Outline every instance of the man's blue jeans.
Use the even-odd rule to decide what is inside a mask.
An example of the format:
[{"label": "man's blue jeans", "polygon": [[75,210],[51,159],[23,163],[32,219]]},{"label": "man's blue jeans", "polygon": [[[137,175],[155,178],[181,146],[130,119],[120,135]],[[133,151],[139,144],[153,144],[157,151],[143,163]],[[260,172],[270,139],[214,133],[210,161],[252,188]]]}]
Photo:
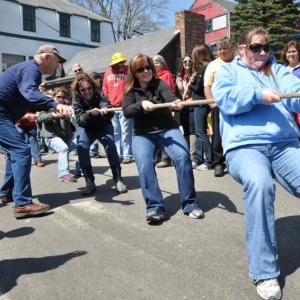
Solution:
[{"label": "man's blue jeans", "polygon": [[143,195],[146,205],[147,212],[153,211],[164,212],[163,196],[160,190],[154,164],[154,158],[157,148],[160,147],[171,159],[174,163],[176,171],[177,179],[182,209],[184,213],[190,213],[194,208],[198,208],[194,186],[194,178],[188,147],[185,139],[179,129],[170,129],[159,132],[133,136],[133,155],[136,162],[139,174],[140,183]]},{"label": "man's blue jeans", "polygon": [[31,126],[24,128],[22,128],[18,126],[16,126],[18,131],[23,135],[26,142],[30,144],[31,150],[31,155],[34,163],[36,163],[36,161],[41,160],[41,154],[38,142],[37,129],[37,125],[33,125],[35,126]]},{"label": "man's blue jeans", "polygon": [[1,189],[1,195],[7,195],[11,193],[16,206],[23,206],[32,203],[32,193],[30,181],[31,161],[31,155],[30,146],[16,128],[14,123],[9,116],[9,112],[1,106],[0,109],[0,147],[5,151],[7,156],[6,167],[6,171],[4,179],[4,184]]},{"label": "man's blue jeans", "polygon": [[[64,140],[59,137],[54,137],[52,138],[45,138],[45,142],[48,147],[58,153],[58,177],[61,177],[69,173],[69,152],[77,148],[76,141],[76,139],[72,138],[65,142]],[[77,172],[80,172],[80,167],[79,162],[76,162],[75,167]]]},{"label": "man's blue jeans", "polygon": [[116,111],[112,120],[112,122],[114,130],[114,139],[119,157],[121,161],[126,158],[132,159],[132,119],[128,119],[124,117],[123,112],[119,111]]},{"label": "man's blue jeans", "polygon": [[101,129],[89,129],[78,127],[76,132],[78,145],[77,147],[80,164],[82,169],[85,169],[91,166],[91,160],[89,154],[89,150],[90,146],[95,140],[99,140],[99,141],[103,146],[107,155],[107,158],[111,167],[115,167],[120,166],[119,158],[114,141],[113,135],[114,133],[113,125],[109,124]]},{"label": "man's blue jeans", "polygon": [[299,198],[300,196],[300,149],[298,141],[291,142],[256,145],[249,145],[231,150],[226,155],[226,159],[229,171],[235,180],[243,185],[243,191],[246,231],[246,242],[250,277],[254,279],[268,279],[278,277],[280,273],[276,260],[277,253],[274,220],[275,184],[273,178],[273,174],[278,182],[289,192]]}]

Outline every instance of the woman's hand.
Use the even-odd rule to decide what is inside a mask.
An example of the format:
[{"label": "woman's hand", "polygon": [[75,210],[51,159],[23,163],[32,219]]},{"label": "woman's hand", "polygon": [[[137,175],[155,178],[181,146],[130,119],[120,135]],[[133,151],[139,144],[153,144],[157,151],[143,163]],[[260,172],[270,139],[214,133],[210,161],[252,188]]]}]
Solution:
[{"label": "woman's hand", "polygon": [[278,93],[278,92],[268,89],[263,89],[262,92],[261,97],[262,95],[262,103],[266,105],[268,105],[282,101],[281,100],[281,99]]},{"label": "woman's hand", "polygon": [[178,99],[174,101],[171,106],[172,110],[181,110],[182,108],[181,101],[182,100]]},{"label": "woman's hand", "polygon": [[101,110],[97,108],[92,108],[94,109],[89,110],[89,114],[93,116],[99,116],[97,115],[101,114]]},{"label": "woman's hand", "polygon": [[145,111],[153,111],[154,108],[153,107],[154,104],[150,101],[146,100],[143,100],[142,102],[142,106]]},{"label": "woman's hand", "polygon": [[73,110],[72,106],[65,105],[61,104],[58,104],[56,108],[57,113],[65,116],[69,117],[74,114],[74,110]]},{"label": "woman's hand", "polygon": [[106,107],[99,109],[98,110],[101,115],[102,116],[106,115],[108,112]]}]

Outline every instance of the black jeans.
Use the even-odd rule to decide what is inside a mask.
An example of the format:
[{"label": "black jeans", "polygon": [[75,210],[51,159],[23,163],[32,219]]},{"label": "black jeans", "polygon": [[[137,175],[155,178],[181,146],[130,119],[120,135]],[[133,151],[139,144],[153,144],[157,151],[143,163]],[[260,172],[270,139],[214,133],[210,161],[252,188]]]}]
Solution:
[{"label": "black jeans", "polygon": [[212,138],[213,158],[213,166],[220,165],[224,166],[225,168],[225,159],[223,155],[223,152],[222,143],[219,125],[220,123],[219,116],[220,112],[218,107],[216,107],[211,110],[212,127],[213,133]]}]

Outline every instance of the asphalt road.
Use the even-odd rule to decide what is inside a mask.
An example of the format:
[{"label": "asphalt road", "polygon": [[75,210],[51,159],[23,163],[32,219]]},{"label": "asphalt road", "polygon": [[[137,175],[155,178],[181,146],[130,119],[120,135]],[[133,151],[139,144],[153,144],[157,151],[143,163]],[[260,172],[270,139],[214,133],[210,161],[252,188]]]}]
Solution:
[{"label": "asphalt road", "polygon": [[[33,167],[31,175],[34,200],[49,203],[53,208],[47,216],[17,220],[12,216],[12,205],[0,207],[0,300],[105,299],[111,300],[144,299],[207,299],[242,300],[259,299],[248,273],[244,241],[244,233],[242,189],[228,174],[222,178],[215,178],[212,171],[194,171],[198,201],[207,215],[201,220],[195,220],[183,215],[180,209],[175,171],[173,167],[157,170],[160,184],[164,195],[168,219],[160,226],[149,226],[145,221],[145,207],[141,192],[135,164],[123,165],[123,177],[130,191],[119,196],[114,189],[111,173],[106,159],[92,159],[96,176],[97,193],[91,197],[80,197],[80,190],[84,184],[83,177],[76,183],[62,183],[57,180],[57,154],[49,154],[44,157],[47,163],[45,168]],[[282,272],[280,281],[283,288],[284,299],[297,300],[300,296],[300,202],[278,186],[276,205],[276,227],[278,239],[279,261]],[[0,172],[3,177],[5,160],[0,156]],[[71,166],[74,166],[74,157],[72,156]]]}]

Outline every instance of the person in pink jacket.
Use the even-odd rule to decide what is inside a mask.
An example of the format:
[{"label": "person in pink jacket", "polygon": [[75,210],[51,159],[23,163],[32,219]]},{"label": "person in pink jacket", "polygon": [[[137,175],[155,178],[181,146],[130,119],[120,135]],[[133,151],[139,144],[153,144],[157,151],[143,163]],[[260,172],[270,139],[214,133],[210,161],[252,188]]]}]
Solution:
[{"label": "person in pink jacket", "polygon": [[[112,55],[112,60],[110,66],[106,71],[104,75],[102,90],[104,94],[108,99],[113,107],[122,107],[123,97],[123,90],[125,82],[127,78],[127,73],[126,58],[122,53],[118,52]],[[122,111],[117,111],[112,119],[112,123],[114,128],[114,138],[120,160],[123,164],[127,164],[133,162],[132,153],[132,120],[125,118]]]}]

